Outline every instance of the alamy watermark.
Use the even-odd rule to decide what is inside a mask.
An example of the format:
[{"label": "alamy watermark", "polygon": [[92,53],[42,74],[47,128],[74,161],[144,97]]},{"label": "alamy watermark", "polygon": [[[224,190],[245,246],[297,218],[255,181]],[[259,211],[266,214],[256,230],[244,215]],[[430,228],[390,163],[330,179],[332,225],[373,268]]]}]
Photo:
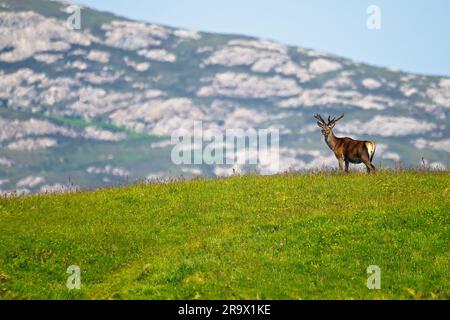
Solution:
[{"label": "alamy watermark", "polygon": [[71,5],[66,8],[66,13],[68,13],[69,17],[67,18],[66,23],[68,28],[74,30],[80,30],[81,28],[81,7],[80,7],[76,5]]},{"label": "alamy watermark", "polygon": [[380,30],[381,28],[381,9],[379,6],[375,5],[371,5],[369,6],[368,6],[366,11],[367,15],[369,15],[366,22],[366,25],[369,30]]},{"label": "alamy watermark", "polygon": [[81,287],[81,270],[79,266],[75,265],[72,265],[67,268],[66,273],[70,274],[71,275],[67,278],[66,285],[69,290],[77,289],[78,291]]},{"label": "alamy watermark", "polygon": [[212,165],[257,165],[261,174],[265,175],[277,172],[279,168],[279,129],[269,128],[271,129],[229,129],[225,130],[225,134],[221,131],[217,129],[211,128],[204,130],[202,121],[194,121],[193,130],[180,129],[173,132],[171,136],[171,143],[175,145],[172,150],[171,155],[172,162],[177,165],[199,165],[203,164]]},{"label": "alamy watermark", "polygon": [[377,290],[381,289],[381,270],[379,266],[375,265],[370,265],[367,269],[367,273],[369,276],[367,280],[367,288],[370,290],[378,289]]}]

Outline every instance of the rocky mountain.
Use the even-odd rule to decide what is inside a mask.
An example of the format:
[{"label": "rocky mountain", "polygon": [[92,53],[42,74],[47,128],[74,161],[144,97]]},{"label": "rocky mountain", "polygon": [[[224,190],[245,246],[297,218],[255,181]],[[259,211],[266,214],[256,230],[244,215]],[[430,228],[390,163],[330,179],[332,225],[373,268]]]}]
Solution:
[{"label": "rocky mountain", "polygon": [[81,30],[73,30],[67,26],[69,3],[41,0],[0,0],[0,193],[9,194],[14,190],[19,193],[63,191],[74,187],[89,188],[118,184],[138,179],[153,179],[181,176],[189,177],[201,175],[220,176],[247,169],[229,166],[187,165],[177,166],[171,160],[171,133],[178,128],[191,128],[195,120],[203,121],[203,129],[254,128],[280,128],[280,171],[311,169],[338,165],[324,142],[312,116],[317,111],[325,115],[346,113],[336,127],[336,133],[360,139],[370,138],[378,144],[375,165],[384,167],[421,165],[423,161],[433,168],[450,167],[450,140],[449,121],[450,99],[450,78],[412,74],[396,70],[376,67],[314,50],[288,46],[277,42],[236,35],[212,34],[135,21],[81,7]]}]

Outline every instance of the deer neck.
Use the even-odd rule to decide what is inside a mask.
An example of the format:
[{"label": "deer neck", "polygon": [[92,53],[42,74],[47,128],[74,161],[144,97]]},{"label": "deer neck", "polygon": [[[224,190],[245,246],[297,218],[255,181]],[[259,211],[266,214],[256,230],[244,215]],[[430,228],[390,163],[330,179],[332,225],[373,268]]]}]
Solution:
[{"label": "deer neck", "polygon": [[325,141],[331,150],[334,151],[336,147],[337,141],[338,143],[338,139],[334,134],[332,130],[331,130],[329,135],[326,138],[325,136]]}]

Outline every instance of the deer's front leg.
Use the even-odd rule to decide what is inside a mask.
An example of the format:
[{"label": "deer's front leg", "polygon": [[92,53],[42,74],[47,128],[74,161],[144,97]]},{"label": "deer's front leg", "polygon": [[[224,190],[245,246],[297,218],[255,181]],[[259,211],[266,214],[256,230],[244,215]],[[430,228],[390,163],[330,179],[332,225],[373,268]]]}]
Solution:
[{"label": "deer's front leg", "polygon": [[338,158],[339,163],[339,167],[340,171],[344,171],[344,168],[345,162],[343,158]]}]

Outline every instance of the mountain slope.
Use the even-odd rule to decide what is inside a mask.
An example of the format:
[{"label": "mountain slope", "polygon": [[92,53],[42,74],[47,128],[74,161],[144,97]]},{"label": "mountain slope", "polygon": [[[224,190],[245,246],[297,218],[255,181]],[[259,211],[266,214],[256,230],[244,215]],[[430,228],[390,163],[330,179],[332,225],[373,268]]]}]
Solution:
[{"label": "mountain slope", "polygon": [[379,166],[420,165],[423,157],[432,167],[450,167],[450,136],[449,131],[450,79],[405,73],[401,71],[374,67],[313,50],[291,47],[270,41],[235,35],[210,34],[133,21],[87,8],[81,10],[81,30],[70,30],[66,25],[68,4],[54,1],[34,0],[0,0],[0,190],[17,190],[22,193],[62,191],[75,185],[85,188],[122,183],[126,180],[163,178],[172,176],[227,175],[233,168],[225,166],[175,166],[170,159],[170,134],[178,128],[191,128],[194,120],[202,120],[204,129],[257,128],[280,127],[280,171],[309,169],[336,165],[334,158],[325,145],[312,117],[312,113],[335,114],[345,112],[346,116],[336,128],[338,134],[364,139],[371,137],[378,145],[375,164]]}]

